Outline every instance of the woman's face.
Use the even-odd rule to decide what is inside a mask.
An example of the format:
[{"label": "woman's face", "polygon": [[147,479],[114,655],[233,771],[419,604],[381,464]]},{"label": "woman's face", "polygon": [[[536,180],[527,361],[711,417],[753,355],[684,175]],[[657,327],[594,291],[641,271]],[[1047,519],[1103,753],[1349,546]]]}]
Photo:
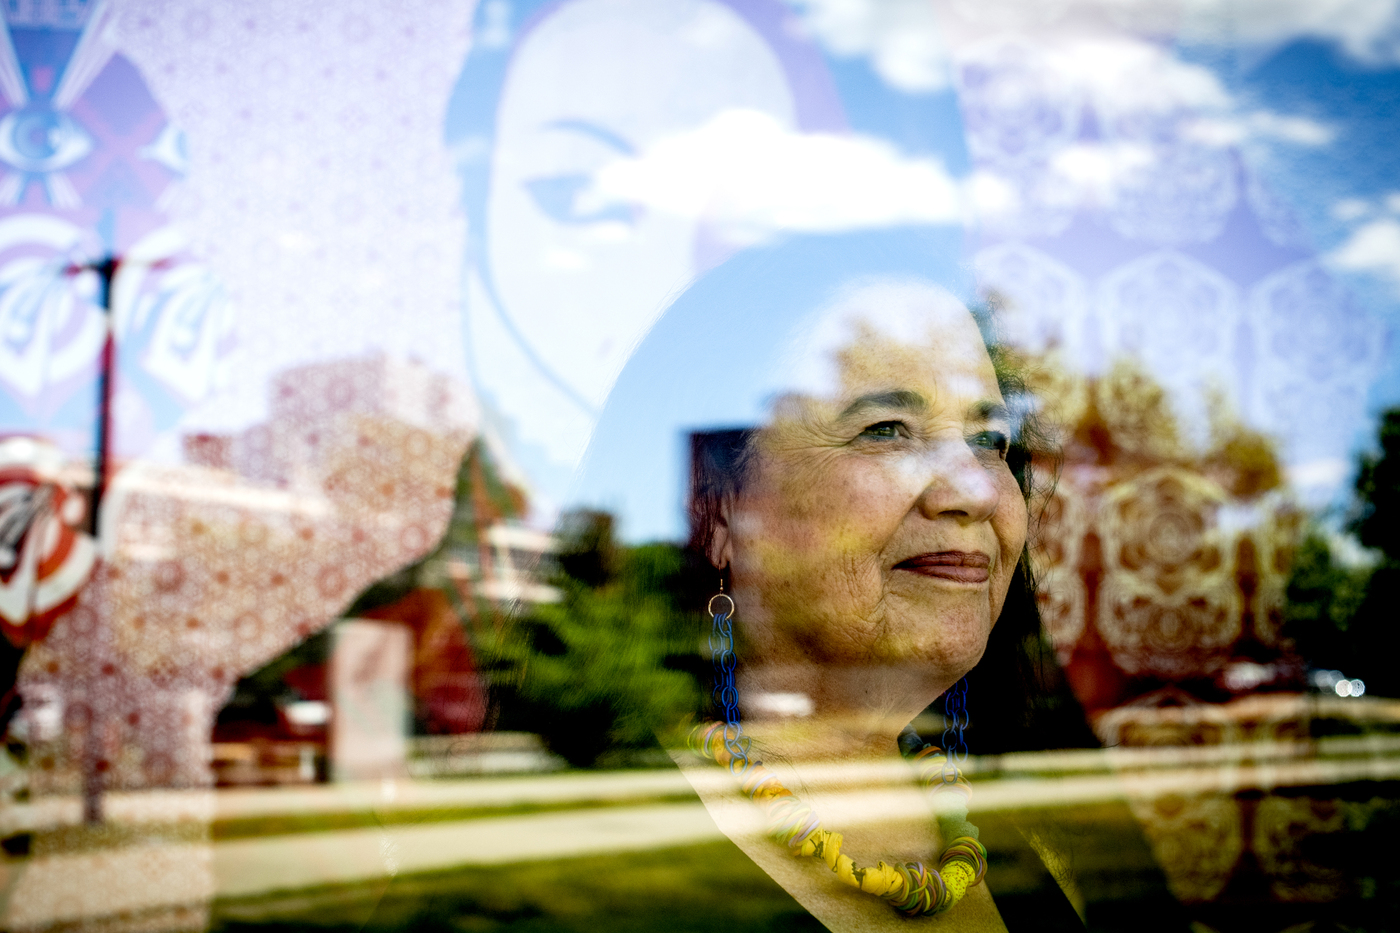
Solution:
[{"label": "woman's face", "polygon": [[736,598],[742,602],[757,661],[784,663],[806,660],[828,664],[933,664],[950,684],[980,660],[1025,542],[1028,511],[1005,457],[1013,426],[978,328],[970,313],[945,292],[931,286],[894,283],[850,290],[808,333],[808,348],[789,356],[802,387],[779,398],[771,421],[756,437],[751,473],[743,494],[732,506],[720,557],[731,562]]},{"label": "woman's face", "polygon": [[[793,100],[780,63],[765,41],[729,6],[709,0],[576,0],[563,5],[528,33],[513,56],[499,103],[485,234],[500,310],[534,359],[589,406],[601,407],[632,348],[674,292],[694,275],[698,226],[695,219],[602,199],[592,190],[597,173],[612,162],[641,154],[660,141],[697,128],[729,109],[758,110],[790,128],[795,121]],[[478,315],[472,325],[478,375],[523,439],[544,449],[553,460],[573,467],[587,442],[594,418],[540,377],[492,315]]]}]

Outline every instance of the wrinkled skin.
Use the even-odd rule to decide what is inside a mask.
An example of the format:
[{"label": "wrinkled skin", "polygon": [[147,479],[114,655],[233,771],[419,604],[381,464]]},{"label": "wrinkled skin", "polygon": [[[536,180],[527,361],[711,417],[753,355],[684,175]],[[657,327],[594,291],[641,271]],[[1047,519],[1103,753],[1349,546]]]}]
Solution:
[{"label": "wrinkled skin", "polygon": [[[748,642],[744,661],[758,689],[797,690],[815,698],[819,715],[880,712],[880,732],[901,727],[978,662],[999,613],[1026,539],[1027,507],[1004,456],[1014,428],[981,335],[969,311],[930,285],[872,284],[849,292],[822,317],[810,348],[797,352],[794,370],[823,373],[777,401],[772,418],[756,439],[749,479],[739,500],[729,504],[713,555],[730,566],[740,622]],[[764,683],[763,670],[782,671],[773,683]]]}]

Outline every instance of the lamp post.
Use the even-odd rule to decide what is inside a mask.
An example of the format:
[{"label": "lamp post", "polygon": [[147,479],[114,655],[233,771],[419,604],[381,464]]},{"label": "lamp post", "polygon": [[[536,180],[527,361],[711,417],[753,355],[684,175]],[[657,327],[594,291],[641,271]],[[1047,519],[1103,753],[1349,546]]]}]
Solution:
[{"label": "lamp post", "polygon": [[[94,477],[88,521],[88,530],[95,542],[100,542],[100,507],[106,491],[113,436],[112,405],[117,359],[116,337],[111,305],[111,285],[121,261],[118,257],[108,255],[87,264],[70,264],[65,270],[66,275],[75,276],[88,271],[96,273],[98,280],[98,305],[104,313],[106,332],[99,360],[98,377],[98,409],[96,421],[96,444],[94,460]],[[101,824],[104,775],[102,751],[102,730],[98,727],[97,714],[93,711],[82,756],[83,797],[83,820],[90,825]]]},{"label": "lamp post", "polygon": [[96,423],[96,444],[94,464],[94,482],[89,517],[89,533],[96,539],[100,532],[99,519],[100,506],[106,490],[112,440],[112,404],[113,386],[116,364],[116,338],[111,306],[111,285],[121,261],[117,256],[107,256],[87,264],[68,266],[65,272],[73,277],[88,270],[96,273],[99,282],[98,305],[104,313],[106,324],[106,333],[99,361],[98,380],[98,411]]}]

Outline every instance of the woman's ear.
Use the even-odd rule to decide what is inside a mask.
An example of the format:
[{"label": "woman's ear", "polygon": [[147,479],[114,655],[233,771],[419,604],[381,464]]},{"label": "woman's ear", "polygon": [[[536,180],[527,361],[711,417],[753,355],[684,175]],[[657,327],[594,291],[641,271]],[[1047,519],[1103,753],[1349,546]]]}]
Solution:
[{"label": "woman's ear", "polygon": [[706,555],[712,565],[721,571],[730,566],[733,558],[732,520],[734,511],[734,495],[725,493],[718,501],[713,525],[706,550]]}]

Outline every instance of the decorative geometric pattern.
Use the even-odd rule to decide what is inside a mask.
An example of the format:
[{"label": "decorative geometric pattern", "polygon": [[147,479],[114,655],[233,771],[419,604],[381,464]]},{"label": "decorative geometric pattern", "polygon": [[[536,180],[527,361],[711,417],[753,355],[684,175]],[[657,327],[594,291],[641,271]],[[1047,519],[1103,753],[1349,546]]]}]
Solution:
[{"label": "decorative geometric pattern", "polygon": [[1092,392],[1095,409],[1116,446],[1127,452],[1150,461],[1168,461],[1180,459],[1186,452],[1179,434],[1177,417],[1171,406],[1172,399],[1159,383],[1132,363],[1121,359],[1103,376],[1095,381]]},{"label": "decorative geometric pattern", "polygon": [[1171,391],[1180,424],[1202,428],[1209,424],[1209,391],[1213,388],[1228,390],[1229,397],[1240,397],[1234,383],[1220,384],[1220,380],[1232,378],[1236,338],[1242,315],[1236,288],[1218,272],[1188,256],[1168,250],[1145,255],[1113,270],[1099,284],[1097,303],[1098,317],[1105,323],[1106,343],[1121,353],[1132,354],[1143,361],[1156,380]]},{"label": "decorative geometric pattern", "polygon": [[[457,206],[458,182],[441,138],[441,120],[468,41],[469,6],[351,2],[326,9],[197,4],[176,12],[160,1],[121,4],[92,41],[109,56],[94,88],[116,73],[148,83],[164,109],[125,135],[137,178],[164,179],[149,220],[119,245],[141,257],[120,268],[112,286],[127,386],[158,391],[146,412],[117,400],[116,448],[125,455],[158,452],[164,465],[137,464],[117,475],[102,523],[112,558],[82,593],[79,604],[30,655],[21,671],[35,794],[74,791],[85,757],[111,788],[205,784],[210,723],[235,679],[329,622],[361,588],[426,552],[441,534],[449,513],[456,468],[475,414],[463,412],[459,277],[464,230]],[[372,349],[425,361],[421,377],[383,378]],[[66,314],[68,340],[93,305],[79,290],[70,309],[54,301],[45,320]],[[186,466],[180,466],[180,439],[165,431],[175,419],[202,435],[185,437]],[[12,254],[57,262],[58,246]],[[240,345],[230,356],[232,312],[238,306]],[[358,394],[368,382],[386,390],[368,403]],[[48,188],[30,183],[26,198],[45,197]],[[89,127],[81,99],[72,118]],[[319,370],[306,362],[343,360]],[[173,220],[187,241],[164,229]],[[68,171],[81,196],[84,179]],[[86,428],[75,446],[92,443]]]},{"label": "decorative geometric pattern", "polygon": [[231,347],[231,318],[208,271],[177,245],[163,214],[172,185],[187,169],[183,135],[168,121],[131,62],[116,51],[112,5],[99,3],[8,4],[0,59],[0,213],[0,277],[0,387],[17,412],[9,416],[8,430],[45,434],[74,456],[86,456],[94,435],[82,389],[92,386],[108,329],[98,275],[91,267],[109,258],[119,261],[110,299],[116,324],[119,393],[115,451],[125,457],[146,452],[156,436],[214,388],[218,366]]},{"label": "decorative geometric pattern", "polygon": [[1045,504],[1033,532],[1031,558],[1037,584],[1037,599],[1040,607],[1042,624],[1061,663],[1067,663],[1075,645],[1083,634],[1086,621],[1086,592],[1079,568],[1081,546],[1088,529],[1088,515],[1082,499],[1068,482],[1060,482]]},{"label": "decorative geometric pattern", "polygon": [[1320,800],[1307,796],[1290,796],[1268,795],[1260,801],[1255,811],[1253,848],[1265,873],[1270,877],[1270,889],[1274,898],[1287,902],[1331,902],[1344,895],[1351,883],[1345,872],[1338,868],[1318,864],[1312,853],[1329,851],[1325,840],[1317,837],[1333,834],[1339,840],[1347,829],[1346,810],[1348,804],[1341,800]]},{"label": "decorative geometric pattern", "polygon": [[1098,628],[1116,663],[1126,672],[1152,674],[1170,679],[1206,673],[1224,662],[1226,653],[1240,633],[1241,620],[1238,591],[1232,577],[1232,540],[1217,524],[1217,515],[1227,496],[1219,486],[1195,472],[1163,466],[1111,489],[1104,497],[1098,521],[1106,570],[1099,597]]},{"label": "decorative geometric pattern", "polygon": [[[214,715],[239,676],[268,662],[333,619],[365,586],[427,553],[443,532],[453,507],[454,479],[468,440],[471,412],[449,382],[422,369],[373,359],[311,367],[288,374],[276,385],[272,421],[247,433],[267,439],[267,447],[249,451],[235,438],[203,449],[232,452],[231,463],[212,456],[205,466],[134,464],[117,476],[104,513],[106,562],[73,609],[25,659],[20,686],[26,697],[57,699],[66,728],[49,743],[38,743],[33,786],[40,792],[72,790],[85,756],[96,759],[108,787],[187,786],[208,783],[206,749]],[[258,482],[234,472],[239,465],[259,474]]]},{"label": "decorative geometric pattern", "polygon": [[1051,172],[1051,159],[1078,137],[1083,120],[1084,94],[1046,59],[1038,46],[1012,41],[979,45],[959,55],[956,76],[967,142],[979,170],[1011,190],[1012,198],[1008,211],[981,218],[985,228],[1021,237],[1055,235],[1065,228],[1080,205],[1081,194]]},{"label": "decorative geometric pattern", "polygon": [[1223,889],[1245,848],[1239,806],[1232,797],[1221,795],[1207,795],[1196,797],[1165,795],[1149,801],[1129,800],[1141,824],[1173,895],[1185,903],[1209,901]]},{"label": "decorative geometric pattern", "polygon": [[1026,367],[1025,376],[1027,387],[1034,400],[1041,429],[1061,446],[1066,443],[1074,428],[1083,421],[1092,398],[1091,381],[1084,376],[1082,368],[1067,358],[1067,354],[1057,350],[1041,355]]},{"label": "decorative geometric pattern", "polygon": [[1263,279],[1250,292],[1247,312],[1256,343],[1256,371],[1250,413],[1263,429],[1291,439],[1290,459],[1311,459],[1349,450],[1365,422],[1365,392],[1388,351],[1384,326],[1359,306],[1346,288],[1314,260],[1288,266]]},{"label": "decorative geometric pattern", "polygon": [[443,140],[442,119],[466,50],[473,6],[409,0],[389,5],[365,0],[347,0],[332,8],[292,2],[251,9],[238,4],[200,3],[174,10],[161,0],[136,0],[119,5],[117,26],[122,52],[138,66],[172,120],[189,138],[187,173],[166,205],[170,219],[187,233],[190,251],[206,262],[238,314],[238,343],[226,369],[224,390],[184,417],[191,430],[231,434],[264,420],[268,386],[278,373],[316,361],[357,357],[373,350],[420,360],[431,369],[467,381],[461,317],[461,267],[466,232],[459,206],[460,183]]},{"label": "decorative geometric pattern", "polygon": [[1106,496],[1099,523],[1106,565],[1111,573],[1131,574],[1169,596],[1203,582],[1216,583],[1227,576],[1228,540],[1216,523],[1217,512],[1227,499],[1224,490],[1195,472],[1163,466],[1113,488]]},{"label": "decorative geometric pattern", "polygon": [[1152,157],[1142,168],[1128,172],[1115,187],[1109,217],[1114,229],[1128,239],[1163,245],[1181,245],[1208,242],[1219,236],[1238,197],[1234,155],[1225,149],[1181,142],[1178,132],[1170,142],[1150,141],[1128,135],[1114,141],[1146,144]]},{"label": "decorative geometric pattern", "polygon": [[1105,579],[1099,594],[1098,629],[1118,666],[1127,673],[1177,679],[1205,675],[1222,666],[1242,629],[1236,590],[1230,583],[1211,588],[1199,587],[1168,596],[1148,586],[1136,586],[1129,575],[1113,575]]},{"label": "decorative geometric pattern", "polygon": [[1083,95],[1048,62],[1040,46],[1017,42],[996,42],[967,50],[959,56],[958,87],[969,148],[978,162],[999,166],[1044,164],[1048,158],[1079,137],[1084,105]]},{"label": "decorative geometric pattern", "polygon": [[994,301],[999,339],[1024,351],[1039,354],[1059,347],[1084,364],[1082,325],[1088,310],[1088,301],[1082,276],[1043,252],[1021,243],[1004,243],[978,251],[973,261],[981,293]]}]

